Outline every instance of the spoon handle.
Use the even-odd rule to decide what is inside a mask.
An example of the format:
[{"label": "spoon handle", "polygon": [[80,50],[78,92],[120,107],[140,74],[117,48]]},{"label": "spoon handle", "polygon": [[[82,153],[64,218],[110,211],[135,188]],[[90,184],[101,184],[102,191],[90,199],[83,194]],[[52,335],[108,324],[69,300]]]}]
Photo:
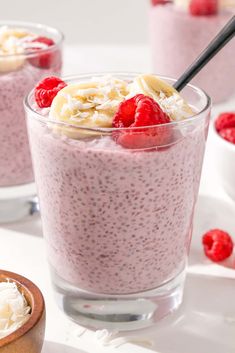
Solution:
[{"label": "spoon handle", "polygon": [[235,14],[229,21],[222,29],[206,48],[198,57],[187,69],[177,81],[174,85],[174,88],[180,92],[192,78],[211,60],[225,45],[227,43],[234,37],[235,33]]}]

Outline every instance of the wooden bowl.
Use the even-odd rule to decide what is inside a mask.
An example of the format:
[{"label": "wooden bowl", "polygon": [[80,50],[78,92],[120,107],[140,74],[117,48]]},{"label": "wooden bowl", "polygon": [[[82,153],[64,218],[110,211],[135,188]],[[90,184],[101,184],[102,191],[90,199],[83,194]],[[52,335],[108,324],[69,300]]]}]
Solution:
[{"label": "wooden bowl", "polygon": [[31,308],[31,315],[29,319],[18,329],[4,338],[0,339],[0,353],[40,353],[43,345],[45,328],[45,305],[43,297],[41,292],[36,285],[29,280],[17,274],[8,271],[0,270],[0,282],[4,282],[8,280],[16,283],[21,293],[23,293],[28,303]]}]

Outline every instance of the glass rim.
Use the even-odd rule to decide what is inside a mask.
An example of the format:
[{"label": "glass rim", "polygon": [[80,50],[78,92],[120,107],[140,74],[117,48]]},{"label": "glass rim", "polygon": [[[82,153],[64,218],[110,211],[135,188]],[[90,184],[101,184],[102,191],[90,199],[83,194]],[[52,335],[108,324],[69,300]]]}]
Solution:
[{"label": "glass rim", "polygon": [[26,52],[10,54],[0,54],[0,59],[7,59],[17,57],[27,57],[34,56],[52,51],[63,43],[64,39],[64,35],[62,31],[54,27],[49,26],[44,24],[31,22],[24,21],[4,20],[0,20],[0,27],[5,26],[18,26],[24,28],[32,27],[32,28],[44,30],[55,34],[58,36],[58,40],[52,45],[46,48],[38,49],[37,51],[33,50],[28,51]]},{"label": "glass rim", "polygon": [[[187,118],[180,120],[162,124],[156,125],[143,126],[135,127],[123,127],[119,128],[113,127],[90,127],[82,125],[81,126],[61,121],[48,118],[33,109],[29,101],[34,92],[34,88],[25,96],[24,101],[24,105],[26,112],[34,113],[35,119],[41,122],[46,125],[49,124],[71,128],[79,130],[83,130],[97,132],[101,133],[102,132],[107,133],[117,131],[137,131],[145,129],[167,127],[182,126],[187,125],[198,120],[202,117],[204,112],[208,110],[211,106],[211,99],[209,95],[202,89],[195,86],[191,84],[187,84],[186,87],[188,87],[199,94],[199,95],[204,97],[206,101],[204,107],[193,115]],[[99,73],[88,73],[73,75],[65,76],[60,79],[67,81],[87,77],[95,77],[100,76],[111,75],[115,77],[115,75],[120,76],[137,76],[141,73],[131,72],[103,72]],[[176,82],[177,80],[170,77],[159,75],[153,74],[164,80],[170,80]]]}]

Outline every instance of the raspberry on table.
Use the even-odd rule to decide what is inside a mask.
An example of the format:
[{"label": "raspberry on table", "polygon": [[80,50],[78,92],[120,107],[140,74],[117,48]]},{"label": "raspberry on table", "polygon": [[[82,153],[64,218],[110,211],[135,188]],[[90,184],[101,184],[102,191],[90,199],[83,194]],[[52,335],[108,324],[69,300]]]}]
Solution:
[{"label": "raspberry on table", "polygon": [[218,229],[212,229],[204,234],[202,238],[202,241],[205,255],[210,259],[215,262],[219,262],[224,260],[229,257],[232,253],[233,249],[233,241],[230,235],[226,232],[222,230]]},{"label": "raspberry on table", "polygon": [[35,88],[34,93],[35,98],[37,105],[41,108],[50,107],[52,102],[54,98],[60,90],[66,86],[67,86],[67,84],[59,78],[54,76],[50,76],[52,77],[47,77],[40,81]]},{"label": "raspberry on table", "polygon": [[[162,145],[168,142],[170,134],[165,125],[163,126],[151,127],[153,126],[165,124],[171,121],[169,117],[160,107],[157,102],[150,97],[142,94],[137,94],[137,95],[120,103],[118,110],[113,119],[113,127],[118,128],[130,128],[130,130],[124,131],[121,130],[114,132],[113,136],[117,143],[127,148],[145,148]],[[133,129],[140,127],[147,127],[152,126],[148,129]]]},{"label": "raspberry on table", "polygon": [[189,6],[189,11],[191,15],[196,16],[206,16],[213,15],[217,14],[218,10],[218,0],[191,0]]},{"label": "raspberry on table", "polygon": [[[45,53],[38,54],[31,58],[29,58],[29,62],[36,67],[47,69],[51,67],[59,55],[59,53],[57,49],[56,51]],[[40,43],[44,44],[48,47],[55,45],[55,43],[52,39],[45,37],[37,37],[30,42],[33,43]],[[42,50],[41,46],[37,47],[33,46],[32,48],[27,48],[31,51],[33,51],[37,52],[38,50]]]},{"label": "raspberry on table", "polygon": [[235,128],[235,112],[224,112],[226,113],[221,113],[217,118],[215,122],[215,127],[217,131],[218,132],[219,132],[224,129],[231,128]]},{"label": "raspberry on table", "polygon": [[235,127],[231,128],[222,129],[219,133],[222,138],[231,143],[235,144]]}]

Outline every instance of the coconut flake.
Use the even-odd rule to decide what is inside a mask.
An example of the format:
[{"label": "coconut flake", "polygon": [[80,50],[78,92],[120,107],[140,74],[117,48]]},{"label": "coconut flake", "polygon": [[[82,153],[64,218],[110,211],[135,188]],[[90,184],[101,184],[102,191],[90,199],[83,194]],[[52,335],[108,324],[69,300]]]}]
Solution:
[{"label": "coconut flake", "polygon": [[16,283],[6,282],[0,282],[0,338],[5,337],[16,330],[24,324],[28,320],[30,316],[30,312],[31,308],[29,307],[27,302],[24,296],[20,292],[17,287]]},{"label": "coconut flake", "polygon": [[173,115],[175,121],[183,120],[187,118],[191,115],[188,111],[185,110],[185,104],[183,98],[179,95],[175,93],[169,97],[166,97],[164,93],[162,92],[161,92],[159,97],[159,101],[158,102],[163,110],[169,115],[172,117]]},{"label": "coconut flake", "polygon": [[128,343],[132,343],[141,345],[141,346],[149,348],[153,346],[153,342],[149,338],[141,336],[129,336],[121,337],[123,336],[118,336],[119,332],[117,331],[109,331],[105,329],[101,330],[97,330],[95,333],[95,338],[98,342],[104,346],[110,346],[116,348]]},{"label": "coconut flake", "polygon": [[119,100],[109,100],[111,99],[108,100],[102,104],[96,106],[96,109],[99,110],[107,110],[117,108],[119,106],[120,102]]}]

